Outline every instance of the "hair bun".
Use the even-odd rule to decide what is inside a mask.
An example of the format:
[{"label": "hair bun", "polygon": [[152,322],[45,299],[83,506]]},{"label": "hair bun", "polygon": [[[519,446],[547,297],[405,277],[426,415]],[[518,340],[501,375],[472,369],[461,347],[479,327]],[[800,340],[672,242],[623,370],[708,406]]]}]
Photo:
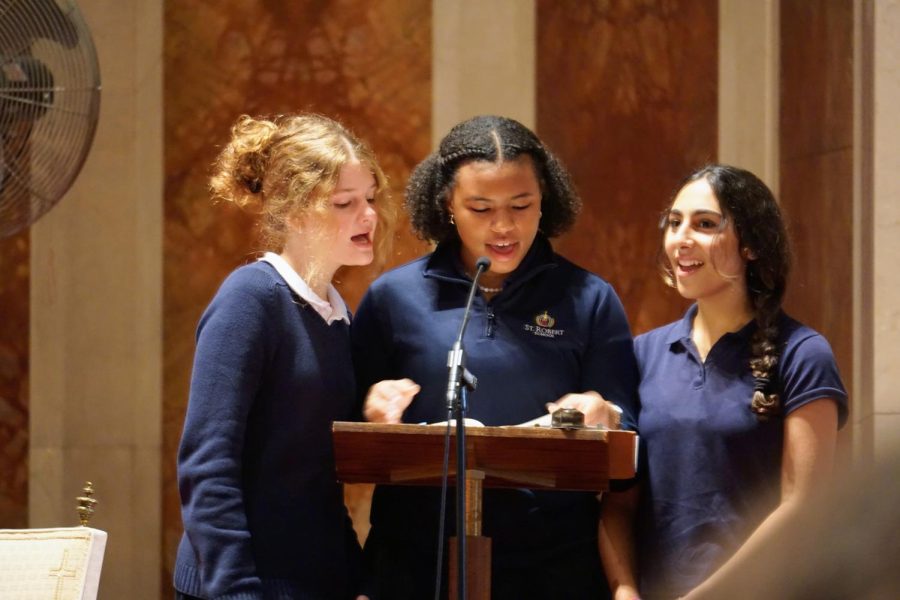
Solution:
[{"label": "hair bun", "polygon": [[248,190],[253,194],[257,194],[261,191],[262,187],[262,179],[255,177],[251,178],[244,178],[244,182]]},{"label": "hair bun", "polygon": [[269,146],[278,126],[273,121],[266,119],[258,119],[243,114],[231,129],[231,138],[220,154],[214,166],[214,171],[210,181],[210,188],[215,197],[231,202],[250,212],[260,212],[262,199],[259,195],[264,191],[264,174],[267,167]]}]

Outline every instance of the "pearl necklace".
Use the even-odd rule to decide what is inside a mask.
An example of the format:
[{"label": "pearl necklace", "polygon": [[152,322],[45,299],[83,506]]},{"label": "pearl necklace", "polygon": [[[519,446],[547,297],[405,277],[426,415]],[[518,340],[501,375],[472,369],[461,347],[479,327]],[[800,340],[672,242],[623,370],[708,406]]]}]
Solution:
[{"label": "pearl necklace", "polygon": [[478,286],[479,290],[483,293],[498,293],[502,291],[502,287],[495,287],[497,288],[491,287],[483,286],[479,284]]},{"label": "pearl necklace", "polygon": [[[502,291],[502,287],[490,287],[479,284],[478,288],[482,293],[489,294],[498,293]],[[471,279],[474,277],[468,273],[465,275]]]}]

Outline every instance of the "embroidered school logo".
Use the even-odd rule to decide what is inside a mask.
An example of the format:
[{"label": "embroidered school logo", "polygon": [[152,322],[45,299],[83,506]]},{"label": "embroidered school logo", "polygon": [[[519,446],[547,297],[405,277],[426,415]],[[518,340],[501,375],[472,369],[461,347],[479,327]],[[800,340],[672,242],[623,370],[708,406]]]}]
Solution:
[{"label": "embroidered school logo", "polygon": [[534,317],[534,325],[527,323],[523,326],[525,330],[537,336],[549,338],[554,338],[563,335],[565,331],[564,329],[553,329],[556,323],[556,319],[550,315],[546,309],[543,313],[539,314]]},{"label": "embroidered school logo", "polygon": [[535,324],[540,327],[545,328],[551,328],[555,325],[556,321],[553,317],[549,315],[548,311],[545,310],[542,314],[537,315],[534,319]]}]

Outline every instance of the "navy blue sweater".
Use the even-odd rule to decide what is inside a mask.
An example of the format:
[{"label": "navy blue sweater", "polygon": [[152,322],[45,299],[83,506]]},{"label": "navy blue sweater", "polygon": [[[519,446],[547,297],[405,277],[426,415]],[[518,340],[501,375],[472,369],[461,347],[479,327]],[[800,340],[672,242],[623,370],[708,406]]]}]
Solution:
[{"label": "navy blue sweater", "polygon": [[348,326],[340,321],[329,326],[311,307],[294,294],[269,263],[259,262],[238,268],[225,281],[200,320],[187,414],[178,457],[178,477],[185,533],[179,546],[175,570],[175,588],[184,593],[208,599],[308,599],[352,597],[360,549],[344,506],[341,486],[336,483],[331,435],[332,421],[351,418],[355,395]]},{"label": "navy blue sweater", "polygon": [[[469,396],[468,416],[489,425],[518,424],[546,413],[545,404],[568,393],[594,390],[627,410],[622,423],[632,423],[637,381],[632,339],[622,305],[609,283],[555,254],[547,240],[540,234],[517,270],[505,282],[504,289],[489,302],[478,293],[464,341],[468,369],[478,378],[478,389]],[[360,305],[352,327],[354,361],[361,395],[378,380],[410,377],[423,387],[403,416],[405,423],[432,422],[446,419],[447,353],[458,331],[470,283],[458,261],[459,243],[444,243],[431,254],[384,274],[372,285]],[[595,494],[522,490],[487,490],[484,495],[484,534],[492,538],[494,564],[533,564],[567,544],[596,538],[598,513]],[[371,515],[373,532],[420,546],[422,552],[433,552],[438,523],[439,491],[427,488],[379,486],[376,490]],[[447,515],[453,516],[452,498]]]}]

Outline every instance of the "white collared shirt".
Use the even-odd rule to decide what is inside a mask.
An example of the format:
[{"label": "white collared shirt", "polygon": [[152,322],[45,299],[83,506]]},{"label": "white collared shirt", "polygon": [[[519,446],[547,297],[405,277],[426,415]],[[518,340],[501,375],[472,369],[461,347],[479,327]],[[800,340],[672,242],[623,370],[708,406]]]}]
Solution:
[{"label": "white collared shirt", "polygon": [[336,321],[342,320],[348,324],[350,323],[347,307],[337,290],[329,283],[327,289],[328,301],[324,300],[310,288],[300,275],[296,272],[284,258],[273,252],[266,252],[260,260],[265,261],[272,265],[287,284],[299,297],[310,304],[314,309],[329,325]]}]

